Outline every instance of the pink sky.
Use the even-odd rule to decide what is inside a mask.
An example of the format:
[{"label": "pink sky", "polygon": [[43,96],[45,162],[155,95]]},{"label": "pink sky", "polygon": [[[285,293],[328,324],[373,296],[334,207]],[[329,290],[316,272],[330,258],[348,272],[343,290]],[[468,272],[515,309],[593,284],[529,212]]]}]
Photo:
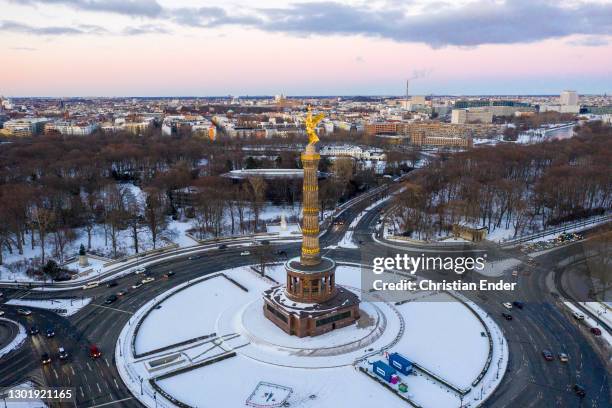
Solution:
[{"label": "pink sky", "polygon": [[[131,36],[118,34],[119,27],[138,26],[144,19],[72,10],[61,7],[25,7],[9,3],[7,21],[30,21],[30,25],[42,27],[54,13],[67,12],[55,25],[106,23],[110,34],[34,35],[30,33],[1,30],[2,72],[0,79],[0,94],[64,96],[83,95],[117,96],[130,95],[180,95],[313,94],[399,94],[403,92],[405,79],[415,71],[425,72],[422,77],[412,81],[411,90],[415,93],[474,93],[557,93],[563,89],[571,88],[583,93],[602,93],[612,91],[612,45],[603,41],[597,46],[576,45],[585,36],[575,35],[526,43],[481,45],[465,47],[450,45],[434,48],[425,44],[356,34],[296,35],[233,25],[212,28],[184,27],[163,23],[171,32]],[[35,18],[26,19],[29,13],[36,13]]]}]

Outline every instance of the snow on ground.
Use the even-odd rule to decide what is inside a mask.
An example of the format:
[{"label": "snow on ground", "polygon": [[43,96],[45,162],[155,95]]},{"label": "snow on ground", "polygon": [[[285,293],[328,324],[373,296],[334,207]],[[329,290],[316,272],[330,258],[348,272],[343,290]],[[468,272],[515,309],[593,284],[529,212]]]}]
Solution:
[{"label": "snow on ground", "polygon": [[[179,295],[172,296],[161,303],[161,308],[151,312],[140,328],[136,340],[136,353],[142,353],[194,338],[211,334],[215,332],[215,323],[219,314],[231,304],[244,297],[245,292],[221,275],[208,280],[201,284],[197,284],[181,291]],[[183,319],[186,313],[190,315],[189,319]]]},{"label": "snow on ground", "polygon": [[45,300],[23,299],[12,299],[6,302],[6,304],[17,306],[32,307],[54,311],[63,316],[71,316],[75,314],[80,310],[91,302],[91,298],[76,298],[72,299],[53,299]]},{"label": "snow on ground", "polygon": [[301,235],[301,229],[299,224],[295,223],[288,223],[286,229],[281,228],[280,224],[270,224],[266,225],[266,231],[269,233],[278,233],[279,236],[289,236],[293,237]]},{"label": "snow on ground", "polygon": [[15,321],[8,319],[0,317],[0,321],[8,322],[14,324],[18,326],[19,331],[15,338],[8,344],[0,350],[0,358],[5,355],[14,350],[20,347],[27,337],[26,331],[24,326]]},{"label": "snow on ground", "polygon": [[358,216],[353,219],[342,239],[338,243],[337,247],[350,249],[354,249],[358,248],[357,244],[353,240],[353,236],[354,230],[357,225],[365,215],[369,211],[373,209],[391,198],[390,194],[389,196],[380,199],[373,203],[361,212],[360,212]]},{"label": "snow on ground", "polygon": [[[161,380],[157,383],[178,400],[193,406],[243,406],[260,381],[291,387],[293,391],[289,399],[290,406],[305,407],[369,406],[404,407],[406,403],[378,384],[371,378],[355,369],[352,363],[366,353],[390,343],[399,332],[400,319],[389,304],[383,302],[367,303],[361,307],[373,316],[377,309],[384,310],[386,327],[382,335],[363,347],[339,351],[338,355],[314,355],[286,350],[294,346],[310,351],[329,345],[322,341],[326,335],[311,339],[291,338],[278,347],[259,344],[244,331],[245,327],[258,337],[270,341],[286,335],[272,323],[265,327],[261,321],[261,304],[261,292],[272,285],[270,281],[263,279],[248,267],[240,267],[222,272],[250,290],[246,292],[221,276],[201,281],[181,291],[176,288],[166,292],[160,309],[153,309],[141,325],[136,341],[136,349],[139,353],[215,332],[219,336],[237,333],[238,337],[234,339],[182,346],[163,353],[167,354],[181,350],[182,365],[151,372],[146,368],[147,360],[159,358],[160,354],[135,361],[130,352],[130,339],[135,329],[135,324],[157,301],[153,300],[136,312],[131,322],[124,327],[115,355],[121,376],[135,394],[147,405],[154,406],[153,392],[146,380],[144,395],[139,395],[139,375],[148,378],[210,358],[227,350],[235,350],[237,356]],[[459,387],[467,387],[481,371],[488,354],[488,339],[480,334],[486,330],[469,308],[444,294],[430,295],[430,302],[413,300],[396,307],[404,321],[406,331],[390,351],[397,351]],[[459,397],[431,378],[420,374],[401,379],[408,385],[410,398],[426,407],[442,408],[459,406]],[[339,284],[359,288],[362,270],[357,266],[339,265],[335,278]],[[283,264],[267,267],[266,274],[283,284],[285,277]],[[343,330],[354,334],[366,330],[349,327],[332,332],[331,344],[342,338]],[[485,396],[496,386],[495,373],[488,373],[484,383]],[[157,395],[157,406],[171,406],[169,402]],[[466,401],[478,401],[474,391],[466,396]],[[491,331],[501,336],[501,332],[490,320]],[[384,359],[381,354],[373,354],[367,360]],[[503,352],[497,350],[494,354],[496,364]],[[245,319],[250,323],[245,325],[239,323]],[[349,335],[343,341],[352,341]]]},{"label": "snow on ground", "polygon": [[[33,400],[15,400],[11,401],[9,398],[3,399],[3,403],[2,407],[11,408],[42,408],[47,406],[43,401],[39,399]],[[11,390],[31,390],[35,388],[31,382],[26,382],[9,388],[1,390],[5,393]]]},{"label": "snow on ground", "polygon": [[[422,300],[407,302],[397,308],[405,315],[406,333],[394,349],[413,361],[436,373],[444,373],[443,377],[450,382],[462,388],[468,388],[472,381],[477,377],[485,363],[488,351],[488,338],[480,336],[484,328],[475,316],[460,302],[445,294],[439,294]],[[452,332],[452,342],[447,338]],[[418,336],[413,334],[419,332]],[[422,329],[427,326],[427,330]]]},{"label": "snow on ground", "polygon": [[[584,312],[571,302],[564,302],[564,305],[573,312],[579,313],[585,317],[582,321],[587,328],[595,327],[600,328],[601,332],[601,336],[608,344],[608,345],[612,346],[612,336],[603,328],[599,322],[588,315],[584,313]],[[580,302],[583,304],[585,302]],[[588,335],[593,335],[589,333]]]}]

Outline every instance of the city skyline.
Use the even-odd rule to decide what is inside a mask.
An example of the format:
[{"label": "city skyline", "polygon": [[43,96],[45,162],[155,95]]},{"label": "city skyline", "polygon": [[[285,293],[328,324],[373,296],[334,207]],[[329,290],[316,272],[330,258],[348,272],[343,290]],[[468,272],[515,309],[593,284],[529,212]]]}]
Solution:
[{"label": "city skyline", "polygon": [[610,23],[605,18],[612,13],[611,2],[564,2],[560,4],[545,1],[517,2],[464,1],[454,4],[436,3],[435,7],[418,1],[405,6],[396,1],[360,2],[285,2],[270,0],[253,5],[240,0],[229,7],[220,2],[175,1],[134,0],[130,1],[56,0],[52,2],[0,0],[4,7],[0,27],[3,38],[3,75],[0,79],[0,92],[5,95],[62,97],[81,96],[168,96],[275,95],[403,95],[405,80],[411,77],[410,94],[471,95],[557,94],[564,89],[574,89],[581,94],[603,94],[612,91],[612,65],[605,56],[612,52]]}]

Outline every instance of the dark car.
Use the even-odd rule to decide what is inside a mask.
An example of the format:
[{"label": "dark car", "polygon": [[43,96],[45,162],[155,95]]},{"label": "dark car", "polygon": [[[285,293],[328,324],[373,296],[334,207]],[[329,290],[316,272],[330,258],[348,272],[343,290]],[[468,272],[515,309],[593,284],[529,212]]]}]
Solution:
[{"label": "dark car", "polygon": [[227,245],[226,244],[222,244],[218,246],[218,249],[226,249],[227,247]]},{"label": "dark car", "polygon": [[114,280],[113,281],[109,281],[106,286],[109,288],[118,286],[118,282]]},{"label": "dark car", "polygon": [[47,328],[46,333],[46,337],[49,338],[53,337],[55,336],[55,332],[53,328]]},{"label": "dark car", "polygon": [[270,243],[270,241],[268,240],[262,240],[260,241],[261,245],[269,245]]},{"label": "dark car", "polygon": [[586,392],[584,388],[580,385],[576,384],[574,384],[573,389],[574,393],[580,397],[584,397],[586,396]]},{"label": "dark car", "polygon": [[105,300],[105,304],[110,304],[114,302],[118,299],[116,295],[109,295]]},{"label": "dark car", "polygon": [[590,329],[591,333],[596,336],[601,336],[602,333],[600,329],[595,327],[594,327]]},{"label": "dark car", "polygon": [[545,360],[550,361],[552,361],[554,358],[552,353],[548,350],[544,350],[543,349],[542,354]]},{"label": "dark car", "polygon": [[175,275],[175,272],[171,271],[169,271],[163,275],[164,276],[162,277],[169,278]]},{"label": "dark car", "polygon": [[30,326],[29,333],[31,335],[36,335],[40,332],[38,327],[36,326],[32,326],[31,328]]},{"label": "dark car", "polygon": [[511,304],[519,309],[523,309],[524,305],[524,303],[519,301],[515,301]]},{"label": "dark car", "polygon": [[60,360],[64,360],[68,358],[68,354],[64,348],[63,347],[59,347],[58,351],[58,355]]},{"label": "dark car", "polygon": [[43,365],[45,365],[51,363],[51,359],[49,354],[47,353],[43,353],[41,356],[41,361]]},{"label": "dark car", "polygon": [[512,320],[513,318],[511,314],[503,312],[502,315],[506,320]]}]

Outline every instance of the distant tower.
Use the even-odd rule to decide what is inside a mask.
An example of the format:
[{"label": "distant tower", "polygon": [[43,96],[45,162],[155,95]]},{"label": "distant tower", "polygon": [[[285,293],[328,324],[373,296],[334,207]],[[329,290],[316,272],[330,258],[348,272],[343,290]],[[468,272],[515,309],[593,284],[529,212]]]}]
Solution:
[{"label": "distant tower", "polygon": [[405,104],[405,109],[408,109],[409,101],[409,79],[407,79],[406,82],[406,92],[405,99],[406,97]]}]

